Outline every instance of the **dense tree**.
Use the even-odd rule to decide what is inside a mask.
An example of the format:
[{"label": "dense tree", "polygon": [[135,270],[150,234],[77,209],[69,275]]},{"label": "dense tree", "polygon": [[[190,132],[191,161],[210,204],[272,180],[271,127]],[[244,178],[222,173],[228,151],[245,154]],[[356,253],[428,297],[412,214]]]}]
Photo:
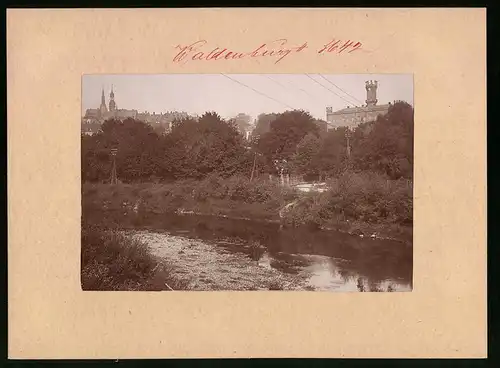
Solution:
[{"label": "dense tree", "polygon": [[255,127],[253,134],[255,136],[261,136],[270,131],[270,126],[271,122],[275,120],[277,118],[278,114],[272,113],[267,114],[265,113],[261,113],[263,114],[259,114],[256,120]]},{"label": "dense tree", "polygon": [[322,137],[323,137],[327,134],[328,128],[328,124],[326,121],[319,119],[315,119],[314,122],[318,128],[319,135]]},{"label": "dense tree", "polygon": [[201,178],[211,173],[217,173],[223,176],[231,175],[242,170],[249,169],[251,159],[243,142],[243,137],[239,134],[235,125],[225,121],[216,113],[210,112],[201,116],[197,121],[191,118],[180,120],[174,123],[171,134],[166,138],[170,147],[166,152],[170,157],[166,160],[174,169],[176,177],[186,177]]},{"label": "dense tree", "polygon": [[119,149],[116,158],[118,177],[130,181],[145,180],[156,174],[160,147],[159,137],[154,131],[152,127],[144,123],[130,118],[123,121],[109,120],[102,124],[100,133],[89,137],[83,137],[82,142],[82,177],[87,180],[108,180],[110,176],[111,161],[110,152],[112,148]]},{"label": "dense tree", "polygon": [[287,111],[278,115],[270,124],[270,131],[264,134],[260,137],[258,149],[265,157],[269,165],[275,159],[291,161],[294,154],[295,154],[298,143],[309,133],[319,136],[318,128],[310,114],[300,110]]},{"label": "dense tree", "polygon": [[344,171],[347,165],[347,149],[346,128],[340,127],[329,131],[323,139],[316,159],[315,167],[318,171],[318,175],[322,178],[320,180],[326,177],[338,176],[343,171]]},{"label": "dense tree", "polygon": [[296,151],[291,160],[291,165],[295,173],[316,179],[318,174],[317,159],[320,149],[321,141],[314,133],[309,133],[304,136],[297,146]]},{"label": "dense tree", "polygon": [[[339,175],[346,170],[377,172],[393,179],[413,177],[413,108],[407,103],[399,102],[390,107],[386,115],[378,117],[376,121],[361,124],[346,137],[346,127],[324,131],[325,122],[314,119],[307,112],[295,110],[277,114],[261,114],[257,119],[257,125],[250,144],[239,134],[236,120],[226,121],[214,112],[208,112],[199,117],[182,117],[173,121],[171,130],[168,134],[164,128],[147,124],[133,119],[105,121],[99,133],[91,136],[82,135],[82,180],[95,181],[107,181],[110,177],[111,163],[110,148],[118,148],[116,160],[119,179],[127,182],[153,180],[157,178],[165,180],[184,178],[202,178],[212,173],[223,176],[229,176],[239,173],[249,177],[255,162],[257,172],[276,173],[275,160],[286,160],[287,169],[297,174],[321,180]],[[348,157],[347,145],[348,140],[351,153]]]},{"label": "dense tree", "polygon": [[388,113],[383,116],[379,116],[377,120],[368,126],[360,126],[355,133],[353,141],[353,159],[354,167],[358,170],[371,170],[384,173],[390,177],[396,179],[402,177],[412,177],[413,159],[413,131],[414,127],[413,114],[413,108],[408,104],[404,102],[398,102],[389,108]]}]

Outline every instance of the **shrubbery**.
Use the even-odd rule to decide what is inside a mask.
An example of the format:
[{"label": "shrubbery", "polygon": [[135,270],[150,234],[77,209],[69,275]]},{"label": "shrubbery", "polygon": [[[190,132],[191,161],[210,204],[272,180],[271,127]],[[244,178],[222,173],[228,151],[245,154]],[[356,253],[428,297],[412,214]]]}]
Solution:
[{"label": "shrubbery", "polygon": [[347,220],[352,221],[357,221],[374,224],[385,223],[404,225],[411,225],[413,219],[412,208],[412,184],[405,179],[395,180],[390,180],[376,173],[364,172],[366,173],[345,173],[329,183],[330,188],[327,192],[308,195],[299,200],[297,204],[285,212],[284,219],[286,223],[297,225],[314,223],[320,225],[343,222]]},{"label": "shrubbery", "polygon": [[273,182],[258,180],[250,182],[248,178],[243,176],[233,176],[227,179],[214,175],[209,175],[207,178],[199,182],[194,189],[194,198],[198,200],[204,200],[208,198],[226,199],[248,203],[280,202],[293,196],[293,191],[282,187]]},{"label": "shrubbery", "polygon": [[250,217],[264,219],[277,219],[279,208],[297,197],[297,192],[289,188],[284,188],[275,183],[258,180],[250,182],[248,178],[243,176],[233,176],[226,179],[213,174],[201,181],[184,180],[166,184],[125,184],[113,185],[84,183],[82,188],[83,206],[84,214],[91,210],[118,210],[148,213],[171,213],[181,209],[202,213],[218,215],[222,214],[237,217]]},{"label": "shrubbery", "polygon": [[151,283],[155,276],[160,270],[160,266],[144,245],[129,239],[113,231],[103,231],[93,227],[83,227],[82,232],[82,253],[81,257],[82,277],[81,281],[83,290],[137,290],[154,286]]}]

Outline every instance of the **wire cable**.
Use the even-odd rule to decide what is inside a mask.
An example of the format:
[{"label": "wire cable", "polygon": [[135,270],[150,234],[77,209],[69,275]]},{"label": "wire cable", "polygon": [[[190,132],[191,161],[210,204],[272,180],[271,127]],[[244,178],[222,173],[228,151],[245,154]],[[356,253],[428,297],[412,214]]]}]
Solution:
[{"label": "wire cable", "polygon": [[[300,91],[307,95],[311,98],[316,102],[318,101],[318,98],[312,95],[303,89],[294,85],[291,81],[287,81],[288,84],[294,88],[295,88]],[[285,86],[282,85],[284,84],[279,83],[270,77],[266,75],[265,75],[266,77],[275,82],[279,84],[285,88],[288,88]]]},{"label": "wire cable", "polygon": [[[276,99],[245,84],[237,80],[232,78],[225,74],[221,73],[223,76],[245,87],[250,89],[255,92],[263,96],[281,104],[293,110],[297,110],[291,106]],[[335,126],[331,123],[327,121],[325,121],[326,124],[331,126],[335,128]],[[268,77],[270,79],[274,81],[272,78]],[[276,82],[279,84],[281,83]]]},{"label": "wire cable", "polygon": [[223,76],[245,87],[250,89],[259,94],[276,102],[289,108],[293,110],[295,110],[295,108],[291,106],[272,97],[268,96],[268,95],[257,90],[237,80],[232,78],[225,74],[221,73]]},{"label": "wire cable", "polygon": [[318,75],[328,82],[343,92],[347,95],[351,97],[353,99],[358,102],[362,105],[363,105],[363,102],[358,99],[347,92],[341,88],[336,85],[336,84],[332,82],[321,74]]},{"label": "wire cable", "polygon": [[339,97],[349,104],[355,106],[353,103],[345,99],[345,98],[333,91],[329,88],[320,83],[315,79],[310,76],[311,75],[305,74],[307,77],[316,83],[329,91],[338,97]]}]

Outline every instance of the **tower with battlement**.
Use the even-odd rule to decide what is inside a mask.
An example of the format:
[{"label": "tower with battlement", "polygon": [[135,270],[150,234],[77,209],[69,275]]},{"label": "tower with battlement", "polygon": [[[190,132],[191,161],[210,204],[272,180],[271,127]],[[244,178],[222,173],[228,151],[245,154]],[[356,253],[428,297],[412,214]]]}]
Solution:
[{"label": "tower with battlement", "polygon": [[365,86],[367,93],[367,98],[365,102],[366,102],[367,106],[375,106],[377,103],[377,95],[376,97],[377,92],[378,82],[376,81],[367,81],[365,82]]},{"label": "tower with battlement", "polygon": [[340,127],[346,127],[353,129],[360,124],[376,120],[379,115],[385,115],[388,111],[391,104],[377,105],[377,94],[378,82],[371,80],[365,82],[366,96],[366,105],[358,106],[347,106],[346,108],[335,111],[330,107],[326,108],[326,119],[329,125],[329,129]]}]

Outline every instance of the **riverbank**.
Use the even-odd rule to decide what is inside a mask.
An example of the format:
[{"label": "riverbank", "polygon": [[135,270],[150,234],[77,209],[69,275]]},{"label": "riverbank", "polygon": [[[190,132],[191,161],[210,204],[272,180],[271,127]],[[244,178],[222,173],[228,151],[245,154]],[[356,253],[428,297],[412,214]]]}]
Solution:
[{"label": "riverbank", "polygon": [[105,184],[82,184],[82,204],[83,214],[97,210],[122,211],[126,213],[135,213],[140,220],[142,214],[185,213],[271,222],[278,222],[285,226],[297,227],[305,226],[338,231],[362,237],[397,240],[412,243],[412,189],[405,181],[388,181],[377,176],[350,174],[329,183],[330,190],[323,193],[303,193],[265,181],[257,181],[250,183],[247,178],[237,177],[222,179],[213,175],[201,181],[180,181],[164,184],[143,183],[139,184],[120,184],[112,186]]},{"label": "riverbank", "polygon": [[164,259],[154,256],[145,243],[127,236],[121,232],[110,230],[104,230],[93,226],[86,225],[82,226],[81,278],[81,285],[83,290],[132,291],[157,291],[175,289],[185,289],[187,282],[178,276],[172,277],[175,268]]},{"label": "riverbank", "polygon": [[266,257],[262,257],[264,250],[258,243],[240,244],[238,253],[233,253],[210,243],[168,234],[143,231],[129,231],[106,230],[86,225],[82,231],[82,250],[81,281],[82,289],[86,291],[162,291],[199,290],[312,290],[311,286],[306,284],[304,277],[295,276],[278,271],[265,262]]},{"label": "riverbank", "polygon": [[152,222],[140,229],[107,230],[85,227],[82,239],[82,290],[141,290],[146,291],[191,290],[205,291],[214,290],[308,290],[331,291],[411,291],[412,247],[394,246],[391,242],[371,239],[363,239],[333,232],[317,232],[309,230],[289,229],[280,230],[275,226],[263,223],[254,223],[249,227],[244,221],[203,218],[199,219],[195,216],[157,215],[171,218],[162,224]]},{"label": "riverbank", "polygon": [[85,214],[86,209],[119,210],[138,213],[152,213],[156,214],[182,212],[188,212],[218,216],[249,218],[256,220],[279,220],[279,210],[285,204],[298,198],[296,191],[265,182],[248,183],[248,179],[238,177],[224,180],[214,177],[210,177],[202,181],[186,180],[163,184],[146,183],[132,184],[120,184],[116,185],[84,183],[82,187],[82,209]]}]

